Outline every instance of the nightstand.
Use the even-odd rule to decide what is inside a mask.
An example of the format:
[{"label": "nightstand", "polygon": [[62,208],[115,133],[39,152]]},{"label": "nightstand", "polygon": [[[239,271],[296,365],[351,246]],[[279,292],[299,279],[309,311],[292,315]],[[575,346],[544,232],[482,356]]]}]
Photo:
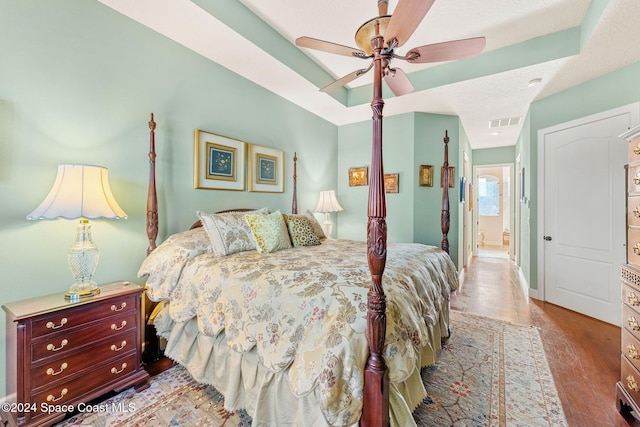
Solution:
[{"label": "nightstand", "polygon": [[64,418],[67,412],[110,391],[120,391],[134,385],[138,391],[148,387],[149,376],[141,365],[141,306],[143,287],[127,282],[120,282],[100,287],[100,295],[73,302],[64,299],[64,292],[3,305],[6,314],[7,360],[7,388],[8,402],[15,404],[11,411],[16,424],[33,426],[50,425]]}]

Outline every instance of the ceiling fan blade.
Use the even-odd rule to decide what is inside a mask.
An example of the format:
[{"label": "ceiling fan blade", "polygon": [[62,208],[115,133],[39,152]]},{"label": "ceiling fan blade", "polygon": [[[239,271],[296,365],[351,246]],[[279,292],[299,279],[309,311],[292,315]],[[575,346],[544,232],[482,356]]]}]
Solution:
[{"label": "ceiling fan blade", "polygon": [[354,80],[367,72],[371,69],[371,65],[368,69],[360,69],[348,74],[328,85],[320,89],[321,92],[330,92],[343,86]]},{"label": "ceiling fan blade", "polygon": [[317,39],[309,37],[299,37],[296,41],[296,45],[298,46],[345,56],[354,57],[366,58],[367,56],[365,52],[359,49]]},{"label": "ceiling fan blade", "polygon": [[394,10],[384,35],[385,42],[389,45],[392,40],[397,40],[396,48],[402,45],[409,39],[433,4],[435,0],[400,0]]},{"label": "ceiling fan blade", "polygon": [[472,38],[445,42],[416,47],[410,50],[405,56],[410,63],[427,63],[445,61],[467,58],[475,56],[482,52],[486,45],[486,41],[485,37]]},{"label": "ceiling fan blade", "polygon": [[397,96],[401,96],[409,93],[413,91],[414,89],[413,85],[404,71],[398,68],[391,69],[384,78],[386,83],[393,93]]}]

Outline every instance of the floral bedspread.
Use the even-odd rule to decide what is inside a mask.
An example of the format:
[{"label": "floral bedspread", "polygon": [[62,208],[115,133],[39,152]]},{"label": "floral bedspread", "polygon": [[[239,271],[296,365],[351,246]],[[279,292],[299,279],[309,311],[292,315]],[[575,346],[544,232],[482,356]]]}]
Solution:
[{"label": "floral bedspread", "polygon": [[[153,252],[142,265],[138,275],[148,275],[147,283],[152,300],[170,300],[170,315],[175,322],[182,322],[196,316],[201,333],[212,336],[224,332],[229,347],[241,353],[255,348],[259,358],[266,368],[275,371],[288,369],[291,389],[296,396],[305,395],[318,387],[327,421],[333,425],[351,425],[357,421],[362,410],[363,372],[368,352],[365,331],[366,326],[367,296],[371,281],[366,256],[366,243],[346,240],[326,240],[320,246],[300,247],[266,254],[253,251],[220,257],[205,251],[196,256],[190,250],[177,262],[166,259],[170,250]],[[401,382],[419,367],[421,348],[431,345],[430,334],[437,322],[440,310],[448,304],[450,292],[458,288],[457,273],[449,256],[438,248],[417,244],[389,244],[383,284],[387,298],[387,331],[384,355],[389,369],[391,383]]]}]

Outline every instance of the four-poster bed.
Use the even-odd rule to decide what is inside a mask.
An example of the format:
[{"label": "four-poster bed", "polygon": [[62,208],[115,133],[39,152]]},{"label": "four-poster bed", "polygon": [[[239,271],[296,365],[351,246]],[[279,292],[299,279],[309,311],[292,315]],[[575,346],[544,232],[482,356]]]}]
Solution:
[{"label": "four-poster bed", "polygon": [[[412,411],[426,394],[419,375],[420,368],[433,363],[441,341],[448,336],[449,293],[457,288],[457,272],[447,252],[449,223],[448,172],[444,172],[441,225],[443,235],[442,248],[413,244],[387,245],[381,140],[373,146],[368,212],[369,216],[367,243],[326,239],[319,245],[280,251],[268,254],[248,251],[222,257],[214,255],[207,235],[198,222],[189,231],[173,235],[156,248],[158,225],[155,167],[155,124],[152,114],[150,122],[150,169],[147,211],[148,256],[138,274],[147,277],[147,292],[152,301],[160,301],[152,318],[159,335],[167,339],[166,355],[184,365],[197,380],[212,384],[225,395],[225,409],[247,408],[256,425],[299,425],[303,416],[305,426],[348,425],[410,425]],[[297,215],[297,155],[294,155],[292,217]],[[235,215],[237,220],[254,213],[246,209],[235,209],[218,215]],[[277,312],[264,325],[250,316],[267,318],[265,304]],[[448,168],[448,135],[444,135],[444,168]],[[157,343],[149,334],[145,339],[146,346],[156,350]],[[305,326],[322,317],[315,331],[308,332]],[[209,281],[225,285],[206,291]],[[181,261],[165,257],[168,252],[177,253]],[[242,311],[251,299],[261,302]],[[235,316],[246,329],[230,321]],[[317,331],[324,328],[334,331],[327,335]],[[319,346],[307,341],[328,340]],[[289,325],[296,325],[291,333],[284,330]],[[287,318],[287,322],[274,322],[274,318]],[[209,266],[205,279],[200,271]],[[216,215],[200,215],[208,220]],[[267,400],[266,408],[257,403]],[[333,353],[324,347],[337,349]]]}]

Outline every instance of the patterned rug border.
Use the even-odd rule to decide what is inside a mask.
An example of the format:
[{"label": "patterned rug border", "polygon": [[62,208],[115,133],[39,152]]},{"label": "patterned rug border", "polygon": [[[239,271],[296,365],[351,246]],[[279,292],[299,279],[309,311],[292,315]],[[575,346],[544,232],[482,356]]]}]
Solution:
[{"label": "patterned rug border", "polygon": [[[430,395],[417,407],[414,417],[420,427],[427,425],[467,427],[568,427],[543,346],[539,330],[536,326],[451,310],[452,336],[442,350],[435,365],[422,371]],[[234,414],[223,411],[223,396],[212,387],[197,383],[182,366],[176,365],[152,378],[150,387],[138,394],[131,388],[108,399],[113,411],[95,414],[78,414],[57,426],[134,427],[185,426],[198,425],[234,427],[249,427],[252,419],[243,411]],[[455,372],[468,350],[465,363],[472,363],[462,369],[462,376],[456,377]],[[476,378],[466,377],[479,366],[481,385]],[[487,330],[479,335],[469,332],[474,328]],[[475,392],[486,396],[479,401],[471,395]],[[485,355],[487,363],[483,363],[477,355]],[[532,390],[537,397],[531,400],[528,395]],[[121,411],[127,407],[134,408],[131,412]],[[530,358],[522,363],[521,356]],[[442,377],[436,390],[438,376]],[[519,374],[528,377],[521,380]]]}]

